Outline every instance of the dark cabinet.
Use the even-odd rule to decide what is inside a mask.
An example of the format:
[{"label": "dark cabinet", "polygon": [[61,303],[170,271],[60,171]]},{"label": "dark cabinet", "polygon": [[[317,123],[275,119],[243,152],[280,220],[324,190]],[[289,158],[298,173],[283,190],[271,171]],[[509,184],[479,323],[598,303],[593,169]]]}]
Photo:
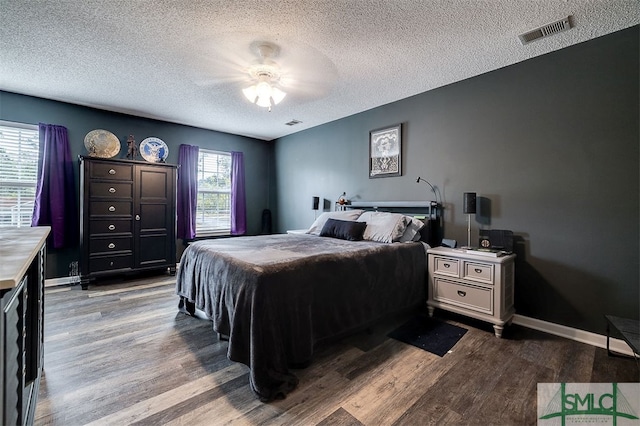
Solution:
[{"label": "dark cabinet", "polygon": [[0,387],[0,425],[28,425],[33,423],[43,362],[43,345],[45,240],[49,232],[49,227],[36,227],[34,228],[7,228],[0,230],[0,253],[4,263],[0,268],[0,363],[2,379]]},{"label": "dark cabinet", "polygon": [[86,289],[90,281],[98,277],[113,274],[158,269],[168,269],[174,274],[176,262],[175,236],[176,232],[176,179],[177,167],[173,165],[124,160],[80,157],[81,230],[80,234],[81,256],[80,269],[82,287]]}]

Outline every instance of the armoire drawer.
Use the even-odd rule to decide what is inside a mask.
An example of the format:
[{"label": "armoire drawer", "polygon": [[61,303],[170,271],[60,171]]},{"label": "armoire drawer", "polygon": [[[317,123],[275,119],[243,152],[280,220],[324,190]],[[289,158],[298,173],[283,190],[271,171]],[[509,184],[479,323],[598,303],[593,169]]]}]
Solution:
[{"label": "armoire drawer", "polygon": [[96,238],[91,238],[90,243],[90,254],[105,253],[110,252],[131,251],[133,246],[132,241],[132,237],[128,236],[124,237],[118,237]]},{"label": "armoire drawer", "polygon": [[132,212],[132,202],[122,201],[92,201],[89,207],[91,216],[131,216]]},{"label": "armoire drawer", "polygon": [[132,198],[133,194],[133,190],[132,183],[108,182],[93,182],[89,188],[89,193],[90,197],[117,198]]},{"label": "armoire drawer", "polygon": [[133,166],[129,164],[118,164],[98,162],[94,162],[90,164],[89,177],[93,179],[95,178],[115,180],[133,180]]},{"label": "armoire drawer", "polygon": [[127,254],[125,255],[118,255],[106,257],[93,257],[89,259],[89,272],[93,273],[98,272],[111,271],[115,270],[128,269],[132,268],[133,264],[133,254]]},{"label": "armoire drawer", "polygon": [[476,287],[442,279],[436,278],[434,284],[434,292],[433,299],[440,302],[461,306],[488,314],[493,314],[493,290],[490,288]]},{"label": "armoire drawer", "polygon": [[115,219],[91,219],[89,225],[89,231],[92,236],[103,234],[130,233],[132,232],[132,223],[131,219]]}]

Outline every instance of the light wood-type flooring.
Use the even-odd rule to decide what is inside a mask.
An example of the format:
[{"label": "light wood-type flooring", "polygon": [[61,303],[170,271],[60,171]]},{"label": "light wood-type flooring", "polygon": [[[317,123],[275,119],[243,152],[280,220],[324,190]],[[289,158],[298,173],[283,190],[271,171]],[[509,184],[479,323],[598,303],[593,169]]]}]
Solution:
[{"label": "light wood-type flooring", "polygon": [[295,371],[301,381],[298,388],[285,399],[269,403],[261,403],[249,389],[247,367],[226,359],[227,342],[217,340],[209,322],[178,313],[178,300],[174,293],[175,276],[162,275],[135,279],[118,278],[81,290],[80,286],[46,288],[45,295],[45,364],[36,413],[35,425],[217,425],[221,424],[258,425],[530,425],[536,424],[536,383],[579,382],[638,382],[640,374],[634,360],[607,356],[606,350],[513,325],[505,329],[503,340],[496,338],[490,325],[436,310],[437,317],[469,330],[448,355],[441,357],[386,337],[387,333],[409,317],[397,317],[384,321],[370,329],[319,348],[313,362],[308,368]]}]

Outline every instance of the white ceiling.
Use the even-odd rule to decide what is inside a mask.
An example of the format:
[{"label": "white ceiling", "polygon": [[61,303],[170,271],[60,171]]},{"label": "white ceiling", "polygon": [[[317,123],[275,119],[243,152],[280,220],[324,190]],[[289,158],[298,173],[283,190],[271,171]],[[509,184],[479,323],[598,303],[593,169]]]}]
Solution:
[{"label": "white ceiling", "polygon": [[[25,94],[268,140],[309,128],[638,24],[640,20],[639,0],[210,0],[68,0],[48,1],[0,0],[0,90]],[[240,91],[248,82],[247,65],[258,58],[250,49],[251,42],[267,40],[280,46],[280,55],[275,59],[282,69],[281,86],[289,95],[270,112],[247,101]],[[517,35],[571,15],[572,29],[522,46]],[[303,122],[295,126],[284,125],[294,118]]]}]

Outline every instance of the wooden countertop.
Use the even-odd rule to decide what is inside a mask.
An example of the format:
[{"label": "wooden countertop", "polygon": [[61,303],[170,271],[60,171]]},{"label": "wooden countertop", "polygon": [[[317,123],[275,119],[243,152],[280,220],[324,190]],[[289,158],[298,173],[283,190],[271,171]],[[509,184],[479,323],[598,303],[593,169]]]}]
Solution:
[{"label": "wooden countertop", "polygon": [[32,261],[36,256],[39,250],[45,242],[50,230],[50,226],[42,226],[40,227],[0,228],[0,290],[9,289],[16,287],[25,274]]}]

